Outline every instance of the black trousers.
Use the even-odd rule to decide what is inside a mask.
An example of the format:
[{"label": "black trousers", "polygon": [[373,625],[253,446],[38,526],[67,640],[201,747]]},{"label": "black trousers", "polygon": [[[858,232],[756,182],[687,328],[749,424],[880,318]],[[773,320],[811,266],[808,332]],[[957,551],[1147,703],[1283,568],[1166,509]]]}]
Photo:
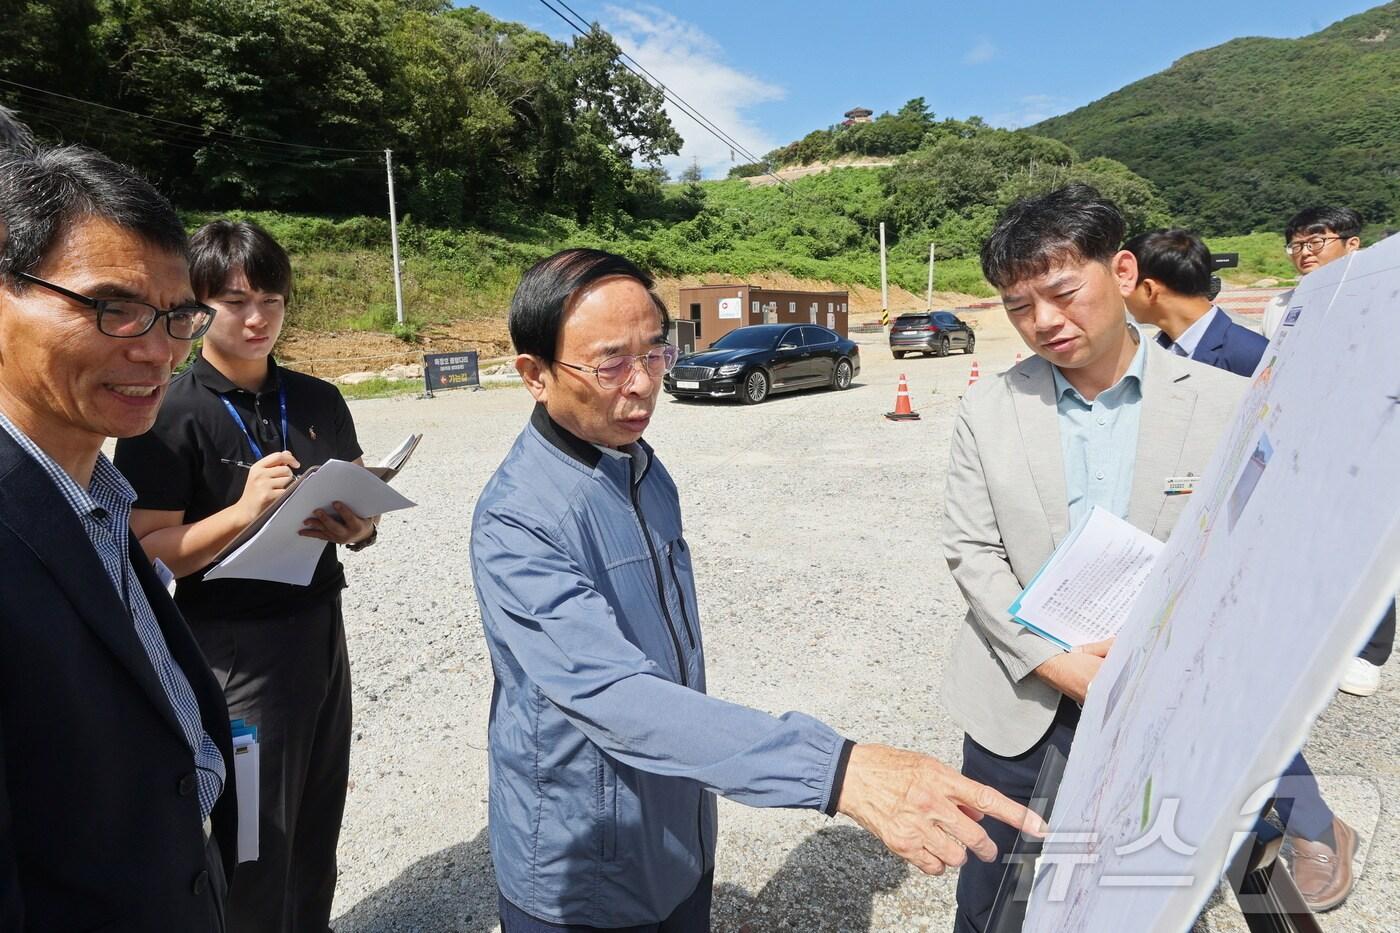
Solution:
[{"label": "black trousers", "polygon": [[226,907],[228,891],[221,850],[215,837],[211,836],[206,840],[205,860],[208,882],[205,887],[207,895],[211,903],[212,918],[211,933],[223,933],[226,929]]},{"label": "black trousers", "polygon": [[223,686],[230,715],[257,727],[260,750],[259,859],[238,865],[229,886],[227,928],[230,933],[327,933],[337,875],[336,851],[347,791],[352,712],[350,674],[339,594],[289,616],[235,621],[200,620],[191,626],[213,670]]},{"label": "black trousers", "polygon": [[1396,602],[1392,601],[1368,643],[1359,654],[1361,658],[1376,666],[1384,665],[1391,655],[1396,634],[1397,616]]},{"label": "black trousers", "polygon": [[[1053,747],[1067,757],[1081,710],[1073,701],[1063,697],[1049,730],[1031,749],[1015,757],[999,756],[976,743],[969,735],[964,738],[962,773],[969,778],[992,787],[1025,806],[1035,791],[1035,783],[1048,750]],[[984,933],[1006,865],[1002,859],[1012,851],[1018,830],[988,818],[980,824],[997,846],[998,859],[989,864],[972,857],[959,869],[956,893],[957,908],[954,929],[955,933]]]}]

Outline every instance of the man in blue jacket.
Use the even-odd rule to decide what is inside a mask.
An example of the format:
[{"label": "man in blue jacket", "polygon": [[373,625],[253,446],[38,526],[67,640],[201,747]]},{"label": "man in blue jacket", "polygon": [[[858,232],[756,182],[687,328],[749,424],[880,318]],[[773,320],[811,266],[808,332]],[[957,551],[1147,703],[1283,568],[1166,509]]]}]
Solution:
[{"label": "man in blue jacket", "polygon": [[538,403],[531,419],[478,499],[471,538],[473,576],[495,675],[489,730],[491,843],[504,933],[613,929],[683,933],[708,931],[716,833],[716,793],[752,806],[804,808],[846,813],[923,871],[934,874],[965,861],[965,850],[990,861],[997,851],[977,821],[983,815],[1038,831],[1041,821],[1013,802],[924,755],[877,745],[856,745],[823,723],[795,711],[778,717],[707,696],[694,576],[674,482],[643,437],[676,350],[665,343],[668,316],[647,275],[623,257],[579,248],[546,258],[525,273],[512,301],[509,323],[520,375]]},{"label": "man in blue jacket", "polygon": [[1142,233],[1126,241],[1122,247],[1136,257],[1139,271],[1136,288],[1125,298],[1128,307],[1137,322],[1159,327],[1158,344],[1181,355],[1243,376],[1251,376],[1269,342],[1266,338],[1233,322],[1209,297],[1212,262],[1210,251],[1199,238],[1181,228]]}]

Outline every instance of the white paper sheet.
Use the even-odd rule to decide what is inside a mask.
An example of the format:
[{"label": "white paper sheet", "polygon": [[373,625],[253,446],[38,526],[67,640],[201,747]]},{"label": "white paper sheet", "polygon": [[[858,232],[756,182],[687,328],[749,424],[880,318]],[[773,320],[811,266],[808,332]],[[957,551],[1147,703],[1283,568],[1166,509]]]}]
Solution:
[{"label": "white paper sheet", "polygon": [[238,822],[237,829],[237,859],[239,863],[255,861],[259,858],[260,846],[259,822],[260,818],[260,747],[252,733],[234,736],[233,743]]},{"label": "white paper sheet", "polygon": [[1097,505],[1079,526],[1061,544],[1010,610],[1016,619],[1066,649],[1116,636],[1164,543]]},{"label": "white paper sheet", "polygon": [[333,513],[332,502],[341,501],[360,516],[377,515],[414,506],[412,502],[363,467],[340,460],[330,460],[303,478],[274,514],[256,533],[205,575],[206,580],[231,578],[264,580],[304,586],[310,582],[325,544],[322,540],[300,536],[304,521],[320,508]]}]

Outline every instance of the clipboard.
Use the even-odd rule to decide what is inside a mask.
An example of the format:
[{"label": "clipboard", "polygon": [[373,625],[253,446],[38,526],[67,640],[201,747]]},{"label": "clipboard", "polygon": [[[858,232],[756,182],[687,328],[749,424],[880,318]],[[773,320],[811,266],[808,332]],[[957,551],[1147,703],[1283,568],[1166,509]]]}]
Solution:
[{"label": "clipboard", "polygon": [[[319,467],[312,467],[303,473],[297,476],[275,501],[268,506],[246,527],[218,552],[210,564],[211,568],[217,566],[259,532],[306,479],[318,471]],[[423,435],[413,433],[377,466],[363,468],[386,483],[397,476],[407,464]]]}]

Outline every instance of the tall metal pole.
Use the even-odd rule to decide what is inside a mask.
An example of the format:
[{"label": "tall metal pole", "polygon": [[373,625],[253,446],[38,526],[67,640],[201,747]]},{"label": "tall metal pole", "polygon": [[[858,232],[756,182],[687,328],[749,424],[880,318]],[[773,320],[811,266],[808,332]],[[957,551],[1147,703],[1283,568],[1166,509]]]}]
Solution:
[{"label": "tall metal pole", "polygon": [[389,212],[396,309],[396,320],[399,325],[404,325],[404,314],[400,265],[397,232],[394,180],[392,170],[392,150],[386,149],[385,154],[388,189]]},{"label": "tall metal pole", "polygon": [[886,250],[885,225],[882,221],[879,226],[882,309],[881,323],[883,327],[888,324],[888,309],[889,303],[888,294]]},{"label": "tall metal pole", "polygon": [[933,291],[934,273],[935,251],[935,243],[930,243],[928,276],[927,295],[928,310],[933,311]]}]

